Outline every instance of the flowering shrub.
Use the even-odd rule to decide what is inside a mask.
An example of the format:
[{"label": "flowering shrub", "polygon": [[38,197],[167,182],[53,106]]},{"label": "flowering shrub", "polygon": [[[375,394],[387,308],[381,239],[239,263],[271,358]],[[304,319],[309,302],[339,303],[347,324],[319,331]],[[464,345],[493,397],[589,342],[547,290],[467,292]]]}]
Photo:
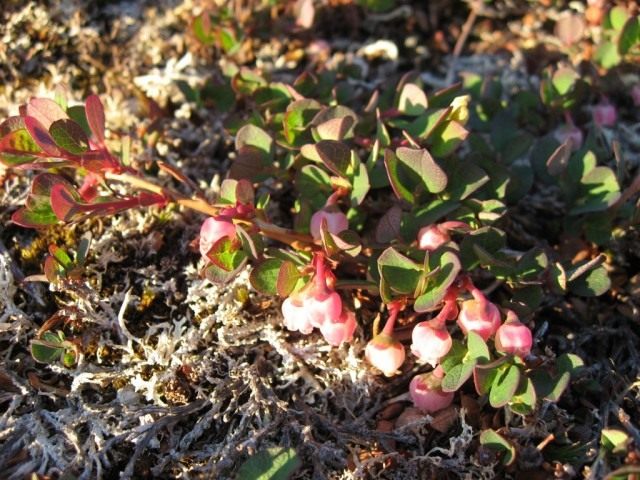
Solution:
[{"label": "flowering shrub", "polygon": [[[251,115],[236,111],[226,127],[236,140],[233,162],[215,203],[183,192],[193,183],[180,172],[157,160],[156,165],[180,185],[173,188],[133,166],[124,149],[117,155],[106,141],[104,109],[98,96],[90,95],[84,104],[70,106],[62,94],[54,100],[34,98],[0,125],[0,161],[9,168],[36,171],[26,203],[11,218],[19,225],[36,228],[115,214],[131,208],[162,207],[172,203],[205,214],[198,241],[203,277],[223,283],[251,264],[251,283],[260,293],[281,296],[284,327],[308,336],[317,328],[329,344],[338,347],[352,342],[359,323],[367,333],[373,319],[363,313],[379,310],[388,317],[381,333],[376,322],[363,356],[387,377],[406,371],[407,361],[428,365],[434,371],[416,376],[410,384],[410,396],[418,408],[430,413],[450,405],[456,392],[472,377],[478,394],[487,396],[492,407],[507,406],[517,413],[531,413],[539,397],[556,401],[581,361],[572,354],[550,359],[533,342],[536,313],[545,295],[600,295],[610,288],[604,257],[595,249],[592,256],[576,262],[539,243],[528,248],[510,236],[510,209],[531,190],[535,180],[560,190],[564,209],[554,235],[575,232],[601,246],[609,241],[613,223],[628,218],[629,195],[622,195],[617,174],[602,161],[609,155],[608,147],[574,121],[571,112],[582,106],[593,113],[594,128],[614,125],[617,111],[607,100],[597,105],[581,104],[585,83],[570,66],[547,71],[541,83],[541,99],[519,96],[503,101],[490,82],[470,75],[461,84],[427,95],[416,75],[406,74],[394,88],[384,92],[355,90],[348,76],[331,71],[303,74],[290,85],[272,81],[244,68],[235,72],[229,86],[233,100],[254,106]],[[195,36],[232,53],[242,39],[231,21],[214,28],[208,12],[194,21]],[[267,179],[277,179],[293,189],[293,222],[278,226],[269,219],[271,188]],[[69,281],[77,272],[67,254],[52,246],[44,268],[49,281]],[[533,123],[545,108],[564,117],[564,123],[535,141],[532,132],[542,127]],[[412,330],[409,357],[398,327]],[[51,345],[51,338],[39,344],[54,348],[56,357],[72,344]],[[605,216],[609,228],[597,228]]]}]

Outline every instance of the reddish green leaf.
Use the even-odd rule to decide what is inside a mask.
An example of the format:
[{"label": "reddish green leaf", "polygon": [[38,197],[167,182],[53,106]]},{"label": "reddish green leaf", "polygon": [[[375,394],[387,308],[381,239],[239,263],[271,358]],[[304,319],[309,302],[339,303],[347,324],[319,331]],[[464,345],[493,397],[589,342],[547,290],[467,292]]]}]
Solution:
[{"label": "reddish green leaf", "polygon": [[53,122],[59,120],[68,118],[67,115],[61,107],[53,100],[45,98],[32,98],[27,105],[26,112],[27,116],[34,117],[47,131]]},{"label": "reddish green leaf", "polygon": [[55,157],[61,157],[61,152],[60,150],[45,128],[35,117],[28,116],[24,118],[25,126],[32,138],[41,149],[48,155]]},{"label": "reddish green leaf", "polygon": [[31,162],[39,158],[36,154],[41,153],[42,149],[38,146],[26,129],[22,128],[6,134],[0,141],[0,162],[8,167],[12,167]]},{"label": "reddish green leaf", "polygon": [[428,105],[427,97],[423,90],[418,85],[411,83],[407,83],[403,87],[398,100],[398,110],[402,113],[407,115],[416,116],[424,113]]},{"label": "reddish green leaf", "polygon": [[276,286],[276,290],[279,295],[284,298],[288,297],[294,289],[300,277],[298,270],[292,262],[288,261],[284,261],[280,266],[277,277]]},{"label": "reddish green leaf", "polygon": [[332,172],[340,176],[346,176],[347,171],[351,162],[351,150],[344,142],[329,140],[322,140],[317,143],[304,145],[301,150],[302,155],[311,160],[322,163]]},{"label": "reddish green leaf", "polygon": [[435,161],[426,149],[417,149],[401,147],[396,150],[396,155],[399,161],[418,177],[422,182],[427,190],[432,193],[440,193],[447,187],[447,175]]},{"label": "reddish green leaf", "polygon": [[502,462],[505,465],[509,466],[515,461],[516,453],[514,446],[503,437],[495,431],[491,429],[483,430],[480,436],[480,441],[481,445],[485,446],[502,454],[503,455]]},{"label": "reddish green leaf", "polygon": [[59,220],[66,222],[72,222],[79,214],[83,212],[83,206],[78,201],[79,195],[71,188],[69,186],[62,183],[57,183],[51,187],[51,193],[50,198],[51,204],[51,208]]},{"label": "reddish green leaf", "polygon": [[268,295],[274,295],[278,294],[277,286],[280,269],[283,264],[283,260],[278,258],[270,258],[265,260],[261,263],[255,266],[251,272],[249,279],[252,286],[261,293]]},{"label": "reddish green leaf", "polygon": [[89,140],[86,135],[81,126],[69,119],[63,119],[54,121],[49,129],[49,133],[57,145],[64,150],[75,155],[79,155],[85,152],[89,149]]},{"label": "reddish green leaf", "polygon": [[96,142],[99,144],[104,144],[105,118],[104,109],[101,101],[98,95],[92,94],[85,100],[85,112],[88,124]]}]

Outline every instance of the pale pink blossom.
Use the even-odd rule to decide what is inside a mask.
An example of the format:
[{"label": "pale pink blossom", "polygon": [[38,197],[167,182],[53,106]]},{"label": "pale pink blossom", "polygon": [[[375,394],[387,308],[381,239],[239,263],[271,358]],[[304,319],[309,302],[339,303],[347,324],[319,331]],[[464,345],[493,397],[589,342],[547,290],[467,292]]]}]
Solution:
[{"label": "pale pink blossom", "polygon": [[514,355],[523,358],[530,354],[533,342],[531,330],[525,325],[519,321],[518,317],[512,311],[508,311],[505,323],[498,328],[495,338],[495,344],[497,352]]},{"label": "pale pink blossom", "polygon": [[298,331],[304,334],[308,334],[312,332],[313,326],[309,321],[307,310],[302,301],[296,297],[291,296],[284,300],[282,307],[282,312],[284,319],[284,323],[287,328],[292,331]]},{"label": "pale pink blossom", "polygon": [[470,331],[477,333],[486,341],[494,334],[500,325],[500,313],[496,305],[484,298],[480,297],[463,302],[459,313],[457,322],[465,336]]},{"label": "pale pink blossom", "polygon": [[415,326],[412,332],[412,339],[411,352],[422,362],[430,364],[435,367],[439,362],[450,350],[452,346],[452,340],[451,336],[446,328],[434,328],[427,322],[422,322]]},{"label": "pale pink blossom", "polygon": [[452,403],[454,396],[454,392],[444,392],[441,388],[441,380],[444,375],[441,368],[439,367],[433,371],[425,374],[415,376],[410,383],[409,388],[409,393],[415,407],[426,413],[434,413],[447,407]]},{"label": "pale pink blossom", "polygon": [[404,362],[405,358],[405,348],[401,343],[385,333],[381,333],[369,341],[365,349],[365,356],[369,363],[383,372],[385,376],[393,376]]},{"label": "pale pink blossom", "polygon": [[340,317],[335,320],[331,319],[326,321],[321,325],[320,330],[323,336],[328,343],[334,346],[338,346],[345,342],[349,342],[352,340],[356,327],[356,318],[354,312],[344,309]]},{"label": "pale pink blossom", "polygon": [[343,231],[348,229],[349,225],[346,215],[340,211],[336,206],[328,206],[314,213],[311,218],[310,225],[310,232],[314,240],[321,240],[321,227],[324,219],[326,221],[327,229],[331,234],[338,234]]}]

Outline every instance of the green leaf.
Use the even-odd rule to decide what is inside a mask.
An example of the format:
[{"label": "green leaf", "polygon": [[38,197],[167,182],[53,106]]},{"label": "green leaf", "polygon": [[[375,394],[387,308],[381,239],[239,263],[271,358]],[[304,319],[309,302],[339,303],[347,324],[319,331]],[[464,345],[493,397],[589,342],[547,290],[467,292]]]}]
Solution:
[{"label": "green leaf", "polygon": [[533,382],[529,378],[522,376],[518,389],[513,397],[509,407],[513,412],[523,415],[529,415],[535,410],[537,398]]},{"label": "green leaf", "polygon": [[512,400],[520,382],[520,368],[516,365],[507,365],[506,367],[502,368],[494,380],[489,396],[489,400],[492,407],[497,408],[502,407]]},{"label": "green leaf", "polygon": [[72,120],[66,119],[61,119],[52,123],[49,129],[49,133],[57,145],[57,146],[70,153],[75,155],[79,155],[89,150],[89,140],[82,127]]},{"label": "green leaf", "polygon": [[275,447],[260,451],[250,457],[242,464],[238,470],[236,480],[287,480],[301,466],[301,462],[297,455],[296,451],[292,448]]},{"label": "green leaf", "polygon": [[193,20],[192,29],[196,39],[206,46],[214,45],[216,38],[215,32],[212,31],[211,26],[211,21],[210,16],[208,12],[204,12],[199,15]]},{"label": "green leaf", "polygon": [[355,118],[351,116],[345,116],[343,117],[330,119],[318,125],[313,129],[315,140],[331,140],[340,141],[350,137],[353,135],[353,128],[355,124]]},{"label": "green leaf", "polygon": [[[419,116],[404,128],[413,138],[417,138],[423,140],[428,140],[438,127],[444,123],[447,119],[453,108],[449,107],[435,110],[431,109]],[[387,146],[390,142],[390,138],[389,140],[385,146]]]},{"label": "green leaf", "polygon": [[447,189],[448,198],[454,200],[464,200],[479,189],[491,179],[484,170],[468,159],[463,162],[455,158],[445,168],[448,180]]},{"label": "green leaf", "polygon": [[366,166],[361,162],[356,153],[352,151],[351,154],[352,154],[353,174],[348,176],[352,186],[350,194],[351,206],[356,207],[363,202],[370,188],[369,175]]},{"label": "green leaf", "polygon": [[486,395],[490,390],[497,375],[499,371],[498,367],[487,368],[482,365],[476,365],[473,372],[474,380],[474,385],[479,396],[480,395]]},{"label": "green leaf", "polygon": [[514,463],[516,456],[516,450],[513,445],[502,436],[492,429],[486,429],[480,435],[480,444],[489,448],[499,453],[503,454],[502,463],[507,466],[511,465]]},{"label": "green leaf", "polygon": [[465,236],[460,244],[460,258],[462,265],[465,270],[471,270],[480,264],[481,260],[478,255],[478,249],[473,247],[479,247],[484,251],[492,255],[496,254],[500,250],[506,246],[506,236],[504,232],[494,227],[483,227],[469,233]]},{"label": "green leaf", "polygon": [[614,204],[620,197],[620,189],[617,178],[612,169],[608,167],[601,166],[594,168],[582,177],[578,190],[578,197],[569,213],[575,215],[605,210]]},{"label": "green leaf", "polygon": [[381,278],[384,278],[390,288],[396,293],[408,295],[414,292],[420,278],[422,270],[420,266],[410,259],[400,253],[392,247],[388,247],[378,258],[378,268]]},{"label": "green leaf", "polygon": [[283,261],[279,269],[277,275],[276,290],[279,295],[284,298],[288,297],[295,288],[301,276],[296,267],[291,261]]},{"label": "green leaf", "polygon": [[620,63],[622,59],[621,59],[617,45],[609,41],[605,41],[600,44],[596,50],[594,57],[594,60],[607,70],[614,67]]},{"label": "green leaf", "polygon": [[60,345],[63,341],[60,337],[52,332],[47,332],[43,333],[40,339],[34,339],[31,343],[31,355],[37,362],[49,364],[59,361],[64,351],[64,347]]},{"label": "green leaf", "polygon": [[448,179],[446,174],[440,166],[435,162],[433,158],[426,149],[416,149],[404,147],[399,147],[396,151],[396,156],[399,162],[411,172],[418,177],[416,184],[421,181],[427,191],[434,193],[440,193],[446,188]]},{"label": "green leaf", "polygon": [[272,160],[274,147],[272,137],[265,131],[259,127],[251,124],[247,124],[238,130],[235,141],[236,150],[240,150],[245,146],[250,146],[255,147],[261,151],[264,161],[268,162]]},{"label": "green leaf", "polygon": [[384,158],[384,162],[390,184],[398,199],[406,201],[413,204],[415,200],[414,195],[405,184],[406,180],[401,178],[400,164],[396,155],[389,149],[385,149]]},{"label": "green leaf", "polygon": [[464,358],[467,353],[467,349],[458,339],[453,339],[452,347],[445,357],[441,359],[440,365],[442,366],[444,372],[447,373],[453,368],[457,365],[462,363]]},{"label": "green leaf", "polygon": [[619,31],[624,27],[629,17],[629,15],[625,8],[620,6],[614,6],[609,12],[606,19],[605,26],[613,29]]},{"label": "green leaf", "polygon": [[614,454],[626,453],[627,447],[631,440],[627,433],[618,429],[608,428],[606,429],[602,429],[601,434],[601,445],[608,451]]},{"label": "green leaf", "polygon": [[490,359],[490,353],[487,345],[480,335],[472,331],[467,332],[467,337],[468,351],[467,356],[469,360],[473,360],[483,362],[488,362]]},{"label": "green leaf", "polygon": [[449,155],[455,151],[461,143],[465,140],[469,133],[458,121],[449,121],[436,129],[431,138],[431,153],[438,157],[443,157]]},{"label": "green leaf", "polygon": [[631,49],[640,44],[640,17],[635,16],[628,19],[623,28],[618,41],[618,49],[620,54],[623,55],[627,54]]},{"label": "green leaf", "polygon": [[457,277],[461,269],[460,261],[455,253],[449,250],[439,249],[429,256],[429,272],[433,272],[437,269],[436,273],[428,276],[414,303],[414,311],[421,312],[427,311],[436,306],[443,300],[449,288],[453,283]]},{"label": "green leaf", "polygon": [[[13,167],[21,164],[28,163],[38,160],[38,158],[35,154],[42,152],[42,150],[33,139],[29,132],[24,128],[19,128],[5,134],[0,141],[0,162],[8,167]],[[11,117],[0,126],[5,126],[10,119],[15,117]]]},{"label": "green leaf", "polygon": [[611,281],[605,267],[601,265],[572,281],[568,285],[570,291],[577,295],[588,297],[595,296],[599,296],[607,292],[611,287]]},{"label": "green leaf", "polygon": [[578,73],[574,70],[565,66],[564,68],[559,68],[553,75],[552,79],[552,83],[559,95],[564,95],[568,94],[570,90],[574,87],[575,83],[579,78]]},{"label": "green leaf", "polygon": [[398,110],[405,115],[417,116],[425,112],[428,105],[427,97],[423,90],[418,85],[411,83],[406,83],[403,87],[398,100]]},{"label": "green leaf", "polygon": [[314,211],[321,209],[325,204],[327,199],[333,191],[329,175],[322,169],[314,165],[306,165],[300,169],[296,178],[296,187],[302,198],[308,201]]},{"label": "green leaf", "polygon": [[457,364],[449,369],[442,381],[441,387],[444,392],[454,392],[461,388],[464,383],[470,378],[473,373],[475,366],[475,361]]},{"label": "green leaf", "polygon": [[251,272],[249,279],[252,286],[258,291],[266,295],[277,295],[278,293],[277,285],[281,267],[285,263],[282,259],[276,258],[269,258],[254,267]]},{"label": "green leaf", "polygon": [[236,242],[228,237],[223,237],[215,243],[207,254],[208,259],[216,266],[221,269],[228,272],[236,272],[243,266],[247,259],[247,255],[239,246]]},{"label": "green leaf", "polygon": [[339,176],[346,176],[349,167],[351,163],[351,149],[344,143],[340,141],[328,140],[322,140],[314,144],[308,144],[303,146],[301,150],[301,154],[308,159],[324,164],[330,171]]},{"label": "green leaf", "polygon": [[568,386],[572,375],[581,367],[583,366],[583,362],[581,358],[574,354],[562,354],[556,361],[556,374],[552,376],[549,372],[542,370],[535,371],[531,376],[537,396],[556,403]]}]

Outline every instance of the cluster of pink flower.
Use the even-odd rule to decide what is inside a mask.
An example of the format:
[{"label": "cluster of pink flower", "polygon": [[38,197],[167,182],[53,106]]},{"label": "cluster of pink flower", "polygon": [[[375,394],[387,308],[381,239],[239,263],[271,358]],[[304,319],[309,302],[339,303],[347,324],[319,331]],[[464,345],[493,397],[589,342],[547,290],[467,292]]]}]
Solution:
[{"label": "cluster of pink flower", "polygon": [[[442,358],[449,353],[453,342],[446,325],[447,321],[457,320],[458,325],[463,334],[473,331],[486,341],[493,337],[496,350],[500,353],[522,357],[529,355],[532,345],[532,334],[530,329],[520,322],[514,311],[506,310],[506,320],[501,325],[501,313],[497,306],[488,300],[485,295],[470,282],[466,281],[463,285],[451,287],[444,300],[443,306],[438,314],[431,320],[421,322],[413,328],[411,351],[420,362],[429,364],[435,369],[428,373],[416,376],[410,384],[410,396],[416,407],[426,412],[434,412],[450,405],[453,400],[453,392],[444,392],[441,388],[441,383],[444,373],[439,364]],[[393,327],[400,310],[400,305],[389,304],[389,318],[383,331],[372,339],[367,346],[365,352],[367,360],[387,376],[393,375],[405,361],[405,350],[403,344],[393,338]],[[419,231],[418,246],[425,250],[433,250],[450,241],[449,230],[454,228],[461,229],[468,226],[459,222],[446,222],[439,225],[428,226]],[[458,307],[457,298],[462,287],[472,295],[472,299],[466,300]]]},{"label": "cluster of pink flower", "polygon": [[[520,322],[514,311],[506,310],[506,320],[501,324],[501,313],[497,306],[488,300],[485,295],[467,280],[450,287],[439,313],[432,319],[418,323],[413,329],[411,351],[421,363],[429,364],[434,368],[431,372],[416,376],[410,384],[410,395],[416,407],[426,412],[433,412],[449,406],[453,399],[453,393],[441,391],[441,383],[444,373],[439,363],[452,347],[452,339],[446,322],[456,320],[462,333],[474,332],[486,341],[493,337],[496,350],[500,353],[522,357],[529,355],[532,345],[532,335],[530,329]],[[316,252],[310,265],[311,279],[304,287],[284,300],[282,310],[285,325],[289,330],[309,334],[317,327],[329,344],[336,346],[351,341],[356,327],[355,313],[344,306],[341,296],[334,290],[335,278],[323,253]],[[406,360],[405,346],[393,336],[395,323],[404,305],[402,301],[388,304],[389,316],[383,330],[368,343],[365,350],[365,358],[388,377],[394,375]],[[213,245],[225,237],[236,239],[236,228],[230,215],[223,214],[208,218],[202,225],[200,236],[200,252],[206,260]],[[422,228],[418,234],[418,248],[431,252],[451,241],[450,230],[468,230],[469,226],[461,222],[450,221]],[[348,228],[348,219],[336,206],[328,206],[312,215],[310,230],[314,240],[320,241],[322,229],[336,235]],[[464,288],[472,297],[458,306],[458,296]]]}]

